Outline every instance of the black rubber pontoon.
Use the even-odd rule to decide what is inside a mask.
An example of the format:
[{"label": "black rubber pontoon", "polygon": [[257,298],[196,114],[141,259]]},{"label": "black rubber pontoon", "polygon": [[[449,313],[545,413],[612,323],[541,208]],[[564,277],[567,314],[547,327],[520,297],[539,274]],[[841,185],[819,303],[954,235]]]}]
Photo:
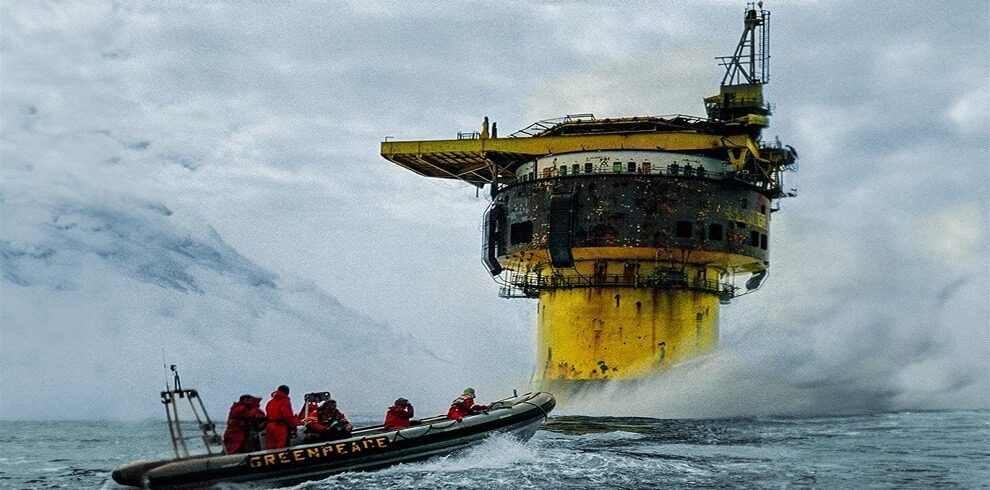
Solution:
[{"label": "black rubber pontoon", "polygon": [[513,397],[493,403],[488,411],[459,420],[449,420],[442,416],[421,420],[423,424],[399,430],[384,430],[382,426],[358,429],[347,439],[234,455],[210,455],[153,461],[138,461],[120,466],[111,474],[118,484],[154,489],[165,488],[197,488],[221,482],[262,482],[287,484],[321,479],[333,474],[348,471],[365,471],[450,453],[477,443],[493,433],[510,433],[524,442],[532,437],[555,405],[555,398],[549,393],[536,392]]}]

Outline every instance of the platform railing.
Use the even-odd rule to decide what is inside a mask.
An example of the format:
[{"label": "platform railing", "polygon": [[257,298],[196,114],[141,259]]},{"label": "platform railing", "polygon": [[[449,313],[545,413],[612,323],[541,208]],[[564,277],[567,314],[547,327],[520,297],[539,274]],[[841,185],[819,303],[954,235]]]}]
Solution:
[{"label": "platform railing", "polygon": [[532,179],[516,179],[509,181],[502,181],[507,187],[543,180],[577,178],[588,176],[620,176],[641,175],[698,178],[717,180],[735,180],[769,191],[778,191],[781,183],[776,179],[769,180],[764,176],[745,172],[731,171],[711,171],[702,166],[679,165],[674,164],[669,166],[655,167],[646,172],[640,168],[633,172],[624,169],[617,171],[610,165],[602,166],[596,165],[591,172],[582,172],[565,174],[555,171],[539,173]]},{"label": "platform railing", "polygon": [[526,273],[510,272],[500,290],[500,296],[506,298],[533,298],[539,296],[540,290],[597,287],[619,287],[650,288],[658,290],[689,290],[710,292],[726,298],[734,296],[736,287],[730,284],[708,279],[687,278],[686,274],[674,271],[667,271],[642,275],[638,274],[598,274],[586,275],[557,273],[546,275],[535,273]]}]

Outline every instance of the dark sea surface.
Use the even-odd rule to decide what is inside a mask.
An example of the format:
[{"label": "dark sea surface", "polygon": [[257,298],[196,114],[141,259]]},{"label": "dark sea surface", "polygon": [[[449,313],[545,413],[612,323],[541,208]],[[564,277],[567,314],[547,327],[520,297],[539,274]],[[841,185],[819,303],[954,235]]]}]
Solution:
[{"label": "dark sea surface", "polygon": [[[908,412],[810,418],[770,417],[708,420],[679,420],[553,416],[529,443],[522,443],[507,436],[494,436],[477,446],[449,456],[367,473],[347,473],[287,488],[306,489],[369,488],[520,488],[633,489],[656,488],[990,488],[990,411],[943,411],[939,412]],[[0,427],[0,488],[23,489],[75,488],[123,489],[109,479],[112,468],[131,460],[167,457],[173,455],[164,421],[132,422],[0,422]],[[233,489],[259,488],[240,484],[223,484],[214,488]]]}]

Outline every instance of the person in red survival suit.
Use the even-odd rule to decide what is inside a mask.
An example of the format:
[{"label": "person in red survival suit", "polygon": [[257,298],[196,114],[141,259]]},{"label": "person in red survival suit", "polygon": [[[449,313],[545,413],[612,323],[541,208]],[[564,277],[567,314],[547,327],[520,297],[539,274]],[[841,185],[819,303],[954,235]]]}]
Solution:
[{"label": "person in red survival suit", "polygon": [[414,413],[414,407],[406,398],[398,398],[391,407],[388,408],[384,423],[384,429],[391,430],[406,428],[412,425],[419,425],[419,421],[412,420]]},{"label": "person in red survival suit", "polygon": [[326,401],[319,407],[315,418],[311,416],[306,425],[306,435],[303,441],[305,443],[321,442],[347,438],[350,437],[353,427],[347,419],[344,413],[337,409],[337,405],[335,400],[330,399]]},{"label": "person in red survival suit", "polygon": [[293,412],[289,395],[289,386],[281,385],[271,394],[272,398],[266,405],[267,418],[268,422],[266,428],[266,449],[284,448],[288,446],[290,431],[294,433],[296,428],[300,423]]},{"label": "person in red survival suit", "polygon": [[475,414],[488,409],[487,405],[474,404],[475,394],[475,390],[469,387],[464,390],[461,396],[454,400],[451,405],[447,415],[447,419],[457,420],[462,419],[467,416]]},{"label": "person in red survival suit", "polygon": [[264,426],[267,419],[266,415],[260,408],[261,398],[245,394],[231,406],[223,439],[223,444],[226,454],[235,454],[255,451],[260,449],[258,434]]}]

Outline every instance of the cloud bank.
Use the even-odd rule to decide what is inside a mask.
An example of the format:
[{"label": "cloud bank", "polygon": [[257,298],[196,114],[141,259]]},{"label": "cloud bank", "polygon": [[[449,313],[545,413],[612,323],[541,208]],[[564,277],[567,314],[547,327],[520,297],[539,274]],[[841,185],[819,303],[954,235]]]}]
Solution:
[{"label": "cloud bank", "polygon": [[[451,137],[490,116],[505,133],[538,120],[582,111],[607,116],[702,113],[701,97],[715,93],[720,76],[713,57],[727,54],[738,38],[743,4],[728,1],[679,4],[507,3],[457,9],[378,2],[270,5],[266,3],[126,4],[7,3],[1,7],[0,152],[4,255],[2,291],[0,418],[32,417],[29,400],[42,406],[71,392],[99,402],[99,379],[119,378],[128,396],[143,396],[158,388],[159,344],[192,360],[178,363],[210,380],[245,351],[244,373],[258,393],[285,377],[272,334],[288,322],[293,339],[388,332],[457,367],[410,367],[410,386],[460,373],[450,384],[474,384],[483,394],[523,387],[532,368],[535,302],[501,300],[480,262],[480,217],[487,203],[468,186],[419,178],[380,159],[377,144],[386,136],[404,139]],[[773,14],[773,65],[767,94],[776,107],[767,136],[795,146],[801,154],[800,171],[788,177],[801,194],[774,217],[771,278],[766,287],[722,310],[722,349],[713,356],[651,381],[656,388],[641,392],[642,414],[687,416],[988,406],[990,402],[990,307],[988,303],[988,147],[988,61],[972,57],[990,42],[986,2],[956,2],[928,15],[931,3],[795,2],[768,2]],[[342,378],[341,386],[366,385],[377,376],[360,369]],[[57,352],[65,368],[40,367],[45,352]],[[216,386],[221,393],[242,391],[232,377]],[[147,375],[126,375],[138,359]],[[127,238],[112,239],[113,230],[124,226]],[[358,356],[339,355],[341,362],[356,363]]]}]

